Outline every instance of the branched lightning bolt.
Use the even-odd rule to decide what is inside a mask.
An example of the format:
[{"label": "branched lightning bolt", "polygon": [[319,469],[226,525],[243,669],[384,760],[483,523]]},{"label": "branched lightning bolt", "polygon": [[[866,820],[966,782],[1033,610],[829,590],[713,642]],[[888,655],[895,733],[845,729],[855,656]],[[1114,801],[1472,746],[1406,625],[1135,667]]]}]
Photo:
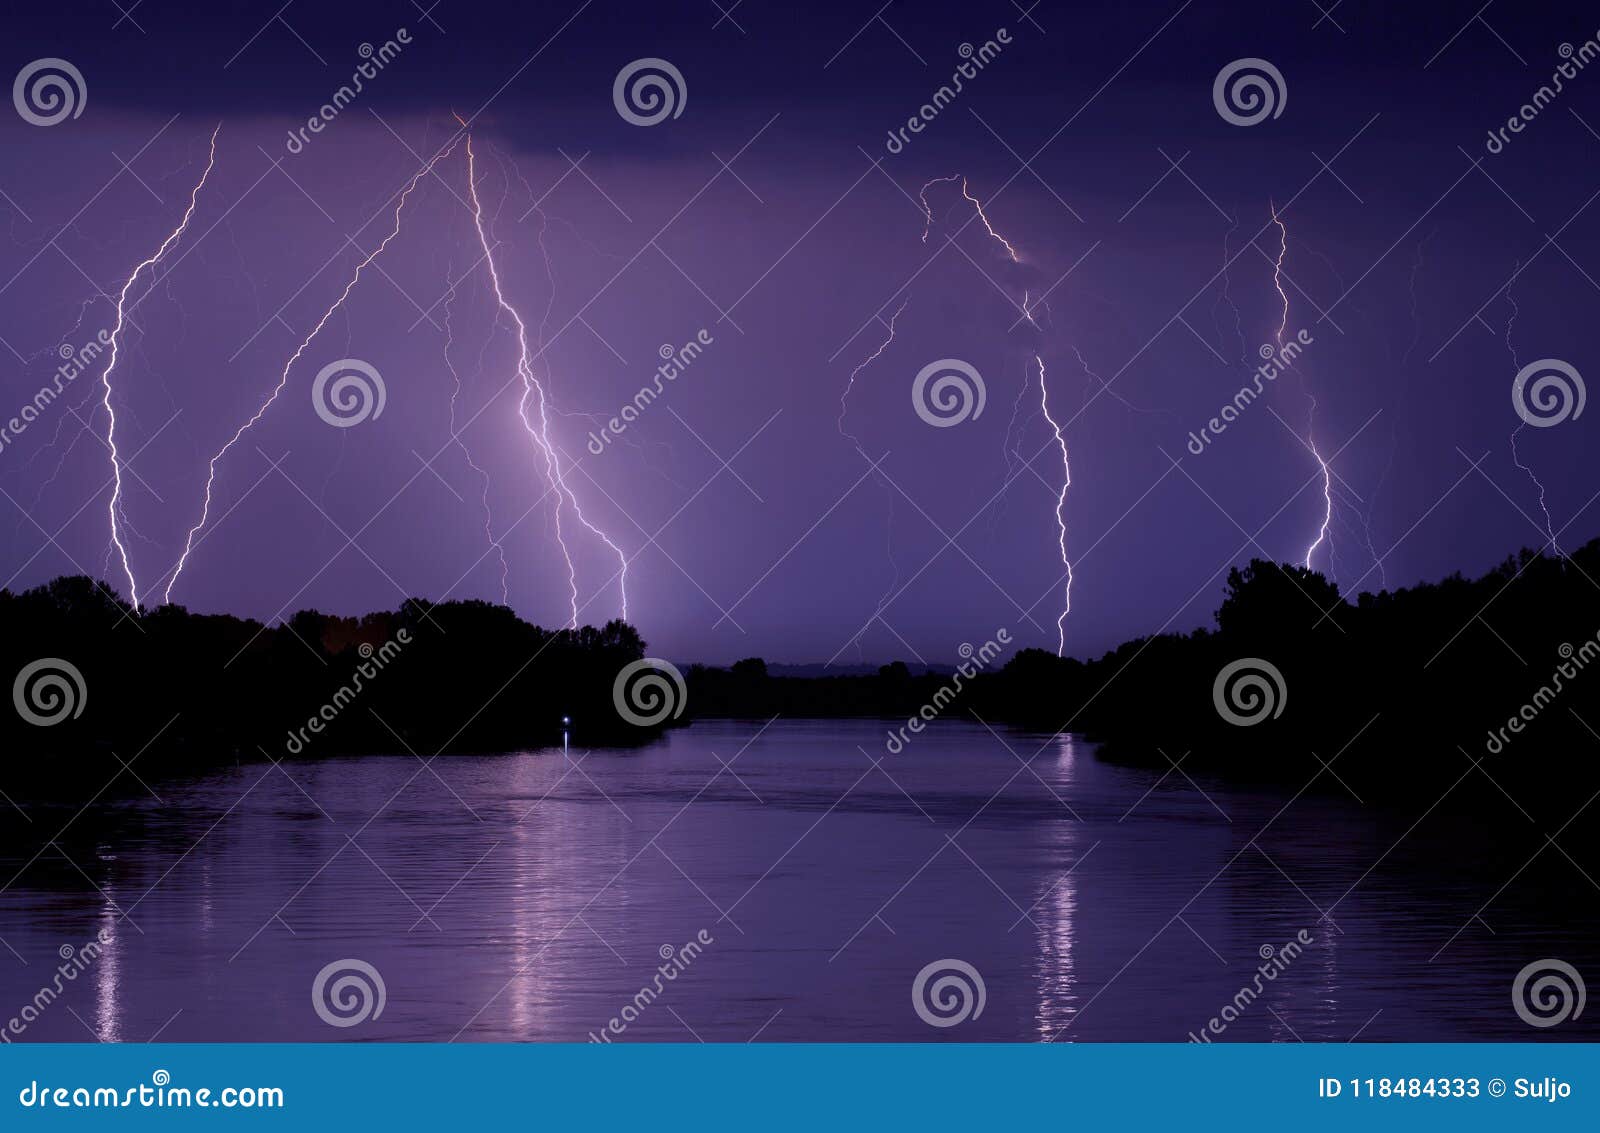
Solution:
[{"label": "branched lightning bolt", "polygon": [[[1058,545],[1066,574],[1063,611],[1058,618],[1058,656],[1064,654],[1065,639],[1064,622],[1071,608],[1071,595],[1073,572],[1066,545],[1067,534],[1064,513],[1066,497],[1071,484],[1071,472],[1067,445],[1060,426],[1049,412],[1045,364],[1041,353],[1035,351],[1034,360],[1038,367],[1042,412],[1053,432],[1062,457],[1063,481],[1054,512],[1059,531]],[[960,182],[963,199],[971,203],[986,232],[1003,247],[1008,258],[1014,265],[1023,262],[1015,246],[994,227],[981,200],[971,192],[967,179],[959,173],[927,181],[918,193],[926,217],[922,239],[925,244],[933,222],[933,212],[927,196],[929,190],[934,184]],[[1019,306],[1022,315],[1035,330],[1039,329],[1029,291],[1024,288]],[[1006,444],[1009,449],[1009,430]]]},{"label": "branched lightning bolt", "polygon": [[[562,531],[561,508],[564,500],[585,528],[604,543],[617,556],[622,618],[627,619],[627,557],[610,537],[588,520],[564,478],[558,455],[549,435],[547,394],[533,370],[526,322],[505,296],[479,199],[472,137],[469,132],[465,138],[468,161],[468,183],[474,215],[474,222],[499,308],[515,325],[519,350],[517,372],[523,383],[524,393],[519,402],[519,415],[534,447],[543,457],[548,478],[555,495],[553,510],[555,535],[567,567],[570,599],[569,628],[576,628],[579,613],[576,569]],[[529,415],[530,403],[537,412],[537,425]]]},{"label": "branched lightning bolt", "polygon": [[216,472],[221,460],[243,435],[263,417],[286,387],[291,369],[324,326],[342,306],[359,281],[364,269],[377,259],[400,232],[400,217],[408,198],[423,178],[431,172],[436,164],[454,150],[456,142],[452,141],[446,148],[438,153],[411,178],[396,200],[393,227],[377,248],[358,263],[348,283],[297,347],[285,364],[276,385],[255,412],[210,459],[201,516],[187,534],[185,548],[173,568],[163,594],[163,600],[168,601],[195,546],[196,535],[203,530],[208,521]]},{"label": "branched lightning bolt", "polygon": [[207,165],[191,194],[191,198],[179,224],[151,256],[137,265],[124,284],[117,298],[115,324],[110,336],[109,359],[101,377],[104,390],[102,404],[108,414],[107,443],[113,474],[113,491],[108,507],[111,537],[128,581],[130,601],[136,609],[140,604],[139,589],[126,547],[122,541],[119,529],[122,487],[121,462],[116,442],[116,414],[112,404],[111,376],[119,357],[127,298],[143,270],[158,263],[168,250],[175,245],[185,232],[196,209],[199,192],[204,186],[215,164],[216,140],[221,128],[220,122],[212,134]]},{"label": "branched lightning bolt", "polygon": [[[933,209],[927,195],[933,185],[960,182],[963,198],[973,205],[977,218],[982,221],[988,235],[1002,245],[1011,263],[1020,263],[1020,257],[1015,248],[992,225],[980,199],[971,193],[968,181],[964,175],[958,173],[931,179],[922,185],[918,195],[924,212],[925,224],[921,239],[926,245],[934,219]],[[1026,397],[1029,383],[1025,376],[1012,407],[1012,412],[1002,444],[1008,482],[1014,477],[1016,455],[1013,451],[1012,438],[1017,427],[1021,407]],[[1023,317],[1037,330],[1038,326],[1030,308],[1028,293],[1025,289],[1019,308]],[[998,508],[991,519],[991,532],[999,514]]]},{"label": "branched lightning bolt", "polygon": [[[1307,547],[1304,558],[1304,567],[1311,569],[1314,554],[1327,538],[1333,514],[1333,498],[1331,469],[1316,446],[1314,431],[1318,402],[1310,387],[1301,380],[1310,403],[1306,444],[1321,468],[1325,509],[1316,539]],[[1289,301],[1282,283],[1282,269],[1287,251],[1287,229],[1276,210],[1275,205],[1269,202],[1273,222],[1280,229],[1280,251],[1274,266],[1274,284],[1282,302],[1282,318],[1274,335],[1279,352],[1283,349],[1289,310]]]},{"label": "branched lightning bolt", "polygon": [[[556,303],[557,285],[554,258],[547,241],[553,224],[563,225],[571,236],[597,257],[620,264],[625,261],[625,257],[606,251],[591,240],[569,219],[550,213],[542,204],[548,193],[542,195],[536,192],[513,156],[501,153],[491,145],[489,150],[503,166],[508,167],[530,199],[530,208],[519,220],[536,213],[540,219],[535,238],[544,263],[548,294],[535,341],[534,357],[545,356],[548,329]],[[684,487],[671,473],[652,458],[652,446],[665,450],[670,459],[676,459],[672,444],[662,441],[640,442],[631,431],[613,439],[618,444],[627,446],[638,452],[642,463],[652,472],[678,487]],[[581,418],[596,428],[606,422],[605,414],[568,408],[552,402],[547,408],[558,418]],[[488,226],[492,233],[507,200],[504,196]]]}]

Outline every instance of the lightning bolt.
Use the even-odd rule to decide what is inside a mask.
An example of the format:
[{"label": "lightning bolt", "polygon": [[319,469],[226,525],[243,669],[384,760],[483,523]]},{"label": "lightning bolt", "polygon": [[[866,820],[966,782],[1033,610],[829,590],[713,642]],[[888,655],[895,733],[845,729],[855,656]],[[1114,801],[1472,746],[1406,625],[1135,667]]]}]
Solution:
[{"label": "lightning bolt", "polygon": [[[1011,263],[1021,263],[1017,250],[993,227],[979,198],[972,194],[966,176],[957,173],[931,179],[922,185],[918,195],[924,213],[925,225],[921,237],[922,242],[926,245],[934,220],[933,210],[927,194],[934,185],[960,182],[963,198],[973,205],[976,216],[981,220],[988,234],[1003,246]],[[1015,469],[1015,456],[1011,439],[1017,427],[1021,407],[1026,397],[1029,382],[1025,379],[1019,388],[1001,447],[1009,482]],[[1028,293],[1025,289],[1019,311],[1037,329],[1038,325],[1029,308]],[[999,514],[998,509],[991,518],[991,533]]]},{"label": "lightning bolt", "polygon": [[904,300],[889,321],[886,336],[877,348],[852,370],[840,398],[840,412],[837,419],[837,427],[841,435],[860,448],[860,443],[858,438],[845,429],[845,420],[848,409],[847,402],[857,377],[867,366],[876,361],[895,340],[897,320],[909,304],[909,298]]},{"label": "lightning bolt", "polygon": [[[859,374],[880,357],[895,340],[897,320],[909,304],[909,296],[893,314],[888,322],[886,336],[876,349],[852,370],[840,398],[840,412],[837,419],[837,427],[841,436],[849,440],[859,452],[863,452],[859,438],[846,429],[845,421],[848,410],[848,399]],[[900,574],[893,552],[894,491],[879,475],[875,479],[885,492],[888,511],[885,536],[885,551],[892,570],[892,577],[879,599],[877,612],[881,613],[889,597],[898,586]],[[858,657],[862,655],[859,637],[856,641]]]},{"label": "lightning bolt", "polygon": [[1235,333],[1239,344],[1241,365],[1247,365],[1247,349],[1244,337],[1240,310],[1232,298],[1230,270],[1232,259],[1229,254],[1230,237],[1240,227],[1237,211],[1231,219],[1231,227],[1224,233],[1223,265],[1221,271],[1222,284],[1218,302],[1225,302],[1232,312],[1235,326]]},{"label": "lightning bolt", "polygon": [[1064,654],[1065,639],[1064,622],[1071,609],[1071,593],[1073,578],[1072,566],[1068,556],[1066,541],[1067,531],[1063,511],[1071,481],[1070,465],[1067,446],[1060,427],[1049,411],[1045,367],[1042,355],[1036,354],[1034,359],[1038,365],[1041,402],[1041,411],[1052,429],[1061,453],[1064,481],[1056,503],[1055,516],[1060,531],[1059,546],[1062,561],[1067,574],[1063,609],[1057,620],[1058,636],[1058,657]]},{"label": "lightning bolt", "polygon": [[126,547],[122,541],[119,526],[122,489],[121,462],[116,441],[117,418],[113,405],[111,376],[119,358],[127,299],[141,273],[147,268],[153,267],[182,238],[196,209],[198,196],[215,165],[216,140],[221,128],[220,122],[211,136],[208,163],[192,193],[189,204],[177,226],[152,255],[137,265],[121,289],[116,302],[116,321],[110,336],[109,359],[101,377],[104,390],[102,403],[108,415],[107,445],[112,466],[114,487],[108,507],[111,538],[128,581],[130,601],[136,610],[140,605],[139,589]]},{"label": "lightning bolt", "polygon": [[[1563,554],[1556,539],[1550,514],[1546,502],[1546,489],[1531,467],[1521,461],[1516,439],[1526,426],[1526,422],[1520,422],[1510,435],[1509,441],[1514,465],[1526,474],[1538,493],[1539,505],[1545,521],[1545,527],[1550,545],[1558,557]],[[1508,283],[1505,294],[1512,309],[1507,321],[1504,341],[1512,360],[1514,372],[1522,369],[1512,338],[1513,326],[1521,310],[1512,294],[1511,287]],[[1512,280],[1520,273],[1522,265],[1518,260]]]},{"label": "lightning bolt", "polygon": [[213,500],[213,489],[218,465],[231,448],[266,414],[286,387],[291,369],[299,360],[311,342],[345,301],[358,283],[365,268],[378,258],[400,232],[400,217],[408,198],[424,176],[432,172],[436,164],[454,150],[456,143],[453,139],[448,146],[439,152],[413,176],[399,195],[395,207],[393,228],[377,247],[357,264],[348,283],[296,348],[284,365],[277,383],[255,412],[210,459],[201,515],[196,524],[188,530],[184,549],[173,568],[163,594],[163,602],[170,602],[170,596],[180,577],[195,546],[197,534],[206,527]]},{"label": "lightning bolt", "polygon": [[[519,353],[516,369],[525,389],[517,410],[534,448],[542,455],[550,484],[556,495],[553,508],[555,535],[567,567],[570,607],[569,628],[577,628],[579,607],[575,565],[563,533],[561,515],[563,498],[583,526],[615,554],[619,563],[618,573],[622,619],[627,620],[627,558],[619,546],[586,517],[575,495],[566,483],[555,447],[550,439],[546,390],[533,371],[527,326],[522,316],[505,296],[479,199],[472,136],[469,132],[465,137],[468,162],[468,183],[474,215],[474,222],[499,309],[512,320],[516,329]],[[530,403],[537,411],[537,425],[529,415]],[[468,124],[457,116],[463,127]]]},{"label": "lightning bolt", "polygon": [[[921,242],[926,243],[933,220],[933,213],[926,194],[933,185],[961,181],[962,196],[973,205],[978,217],[982,222],[988,234],[1002,245],[1013,263],[1020,263],[1021,259],[1014,246],[994,228],[987,215],[981,200],[970,192],[967,178],[960,174],[952,174],[944,177],[934,178],[923,185],[918,195],[923,205],[926,221]],[[1024,299],[1023,312],[1027,315],[1027,305]]]},{"label": "lightning bolt", "polygon": [[[1330,467],[1317,448],[1314,435],[1315,415],[1319,404],[1314,394],[1302,378],[1302,386],[1310,402],[1306,444],[1321,468],[1325,511],[1316,539],[1307,547],[1304,559],[1306,570],[1311,568],[1314,554],[1327,538],[1333,514],[1332,476]],[[1282,318],[1274,335],[1279,352],[1283,349],[1289,310],[1289,301],[1282,284],[1282,269],[1287,251],[1287,229],[1276,210],[1275,205],[1269,202],[1272,220],[1280,229],[1280,251],[1274,266],[1274,284],[1282,304]]]},{"label": "lightning bolt", "polygon": [[[530,213],[537,213],[540,220],[535,239],[543,261],[549,291],[535,341],[534,357],[545,355],[548,327],[555,308],[557,283],[553,256],[547,241],[553,222],[563,225],[572,237],[598,257],[620,264],[625,258],[606,251],[591,240],[569,219],[549,213],[541,203],[549,194],[542,195],[536,192],[511,155],[501,153],[491,145],[490,150],[503,167],[508,167],[530,199]],[[651,459],[651,444],[639,442],[630,431],[615,439],[616,443],[630,447],[640,454],[641,461],[650,471],[678,487],[684,487],[668,471]],[[604,414],[564,408],[552,402],[549,410],[559,418],[577,417],[587,421],[592,428],[605,423]],[[508,198],[503,198],[488,226],[492,231]],[[666,450],[670,458],[676,459],[672,446],[664,441],[654,441],[654,445]]]},{"label": "lightning bolt", "polygon": [[[1058,636],[1058,656],[1063,655],[1065,643],[1064,621],[1070,612],[1073,571],[1066,545],[1067,532],[1064,514],[1065,500],[1072,482],[1067,444],[1059,424],[1049,411],[1045,363],[1041,353],[1035,352],[1034,360],[1038,367],[1042,413],[1049,424],[1061,453],[1063,472],[1063,481],[1054,512],[1059,531],[1058,544],[1066,575],[1063,609],[1057,620]],[[967,178],[959,173],[927,181],[918,192],[926,220],[921,240],[926,243],[934,218],[927,194],[935,184],[960,182],[962,197],[970,203],[989,236],[1001,245],[1011,263],[1020,264],[1022,260],[1017,248],[994,227],[981,200],[971,192]],[[1024,287],[1019,308],[1022,315],[1035,330],[1040,329],[1033,313],[1029,290]],[[1006,445],[1009,449],[1009,428]]]}]

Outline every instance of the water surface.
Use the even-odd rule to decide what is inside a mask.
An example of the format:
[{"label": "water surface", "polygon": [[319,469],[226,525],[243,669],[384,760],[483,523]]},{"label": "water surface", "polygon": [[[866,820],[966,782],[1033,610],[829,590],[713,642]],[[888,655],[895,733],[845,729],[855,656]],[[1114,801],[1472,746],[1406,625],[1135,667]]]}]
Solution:
[{"label": "water surface", "polygon": [[[0,862],[12,883],[0,896],[0,1024],[52,983],[59,954],[104,933],[110,944],[26,1027],[25,1040],[340,1040],[585,1041],[654,985],[662,950],[705,936],[704,950],[637,1008],[616,1041],[1184,1040],[1254,984],[1263,956],[1306,933],[1312,940],[1228,1022],[1218,1041],[1595,1039],[1594,1013],[1548,1032],[1527,1027],[1511,1008],[1510,982],[1526,962],[1555,955],[1594,973],[1600,892],[1556,856],[1492,850],[1478,821],[1388,813],[1343,794],[1236,786],[1103,762],[1084,741],[943,722],[891,757],[874,721],[698,723],[642,750],[441,757],[429,763],[411,755],[250,764],[154,788],[83,816],[44,854]],[[386,988],[382,1015],[346,1029],[327,1025],[313,1008],[312,981],[328,963],[349,958],[372,965]],[[912,984],[926,964],[954,958],[971,965],[984,981],[983,1013],[948,1029],[929,1026],[913,1007]],[[30,817],[54,830],[72,816],[34,808]]]}]

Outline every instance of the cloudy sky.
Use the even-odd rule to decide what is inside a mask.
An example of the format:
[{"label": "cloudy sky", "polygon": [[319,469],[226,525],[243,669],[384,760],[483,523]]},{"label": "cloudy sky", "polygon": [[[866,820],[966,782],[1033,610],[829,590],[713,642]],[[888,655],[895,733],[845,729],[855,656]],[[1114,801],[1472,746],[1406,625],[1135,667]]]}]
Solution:
[{"label": "cloudy sky", "polygon": [[[1208,623],[1227,567],[1253,557],[1311,561],[1350,593],[1481,571],[1523,546],[1581,544],[1599,531],[1590,415],[1522,430],[1512,391],[1519,370],[1547,358],[1592,373],[1600,251],[1600,68],[1583,68],[1599,28],[1569,4],[1369,4],[1364,1],[1058,3],[618,4],[351,3],[337,6],[111,0],[12,13],[4,66],[20,83],[0,124],[0,392],[9,418],[54,381],[60,358],[118,327],[117,296],[195,207],[181,235],[128,286],[106,412],[107,350],[0,446],[1,572],[13,590],[79,571],[157,603],[191,542],[172,601],[271,620],[307,606],[353,614],[415,597],[503,599],[541,625],[602,621],[627,610],[657,653],[677,660],[951,661],[998,630],[1054,650],[1067,597],[1058,508],[1073,576],[1063,649],[1087,657],[1136,635]],[[312,397],[319,372],[348,358],[365,362],[383,386],[382,414],[334,428]],[[935,428],[913,402],[919,372],[955,359],[982,382],[983,411]],[[1280,329],[1307,344],[1297,362],[1207,445],[1191,442],[1247,382]],[[674,114],[641,126],[619,113],[614,84],[639,59],[667,60]],[[704,349],[616,438],[589,444],[674,350],[699,337]],[[1216,77],[1238,59],[1267,60],[1270,114],[1216,98]],[[890,140],[988,40],[988,61],[902,142]],[[317,132],[293,138],[351,79],[369,49],[389,58]],[[1569,78],[1502,142],[1489,140],[1553,75],[1570,47]],[[72,111],[38,102],[49,59],[68,61]],[[283,379],[283,392],[216,463],[206,524],[198,531],[211,461]],[[111,413],[122,482],[112,543]],[[533,393],[520,373],[516,317],[525,323]]]}]

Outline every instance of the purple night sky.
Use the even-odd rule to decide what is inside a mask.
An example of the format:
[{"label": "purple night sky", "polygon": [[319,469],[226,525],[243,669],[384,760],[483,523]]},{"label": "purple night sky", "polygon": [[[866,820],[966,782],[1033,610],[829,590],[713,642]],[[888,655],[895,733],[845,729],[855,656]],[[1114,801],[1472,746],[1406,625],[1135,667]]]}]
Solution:
[{"label": "purple night sky", "polygon": [[[1463,22],[1472,6],[1321,1],[1116,4],[808,4],[803,10],[751,0],[721,19],[716,5],[218,4],[198,20],[178,5],[66,6],[20,16],[5,57],[7,76],[41,56],[69,59],[87,89],[82,116],[46,128],[0,114],[0,419],[51,382],[61,346],[80,347],[116,323],[113,299],[175,227],[204,168],[218,121],[215,164],[185,235],[132,291],[111,395],[124,471],[124,543],[145,591],[171,569],[200,514],[208,461],[270,392],[295,348],[391,229],[396,193],[455,138],[408,199],[394,239],[289,371],[286,389],[219,464],[210,521],[171,597],[191,609],[273,619],[309,606],[333,613],[392,608],[404,597],[501,599],[501,568],[485,534],[485,499],[522,617],[552,627],[568,618],[567,578],[542,461],[517,416],[516,340],[490,279],[471,213],[465,143],[452,112],[469,119],[484,213],[506,297],[527,320],[552,405],[549,432],[583,513],[630,557],[629,615],[656,655],[721,663],[760,654],[772,661],[946,663],[1006,626],[1020,643],[1055,649],[1063,586],[1056,512],[1061,450],[1040,410],[1037,355],[1071,456],[1064,509],[1073,609],[1065,621],[1066,653],[1088,657],[1137,635],[1209,624],[1223,572],[1253,556],[1295,560],[1315,537],[1324,511],[1319,466],[1301,440],[1316,398],[1315,437],[1337,476],[1331,529],[1313,563],[1351,592],[1479,571],[1547,538],[1535,481],[1512,462],[1517,369],[1541,357],[1600,373],[1592,327],[1600,298],[1600,67],[1571,83],[1496,155],[1486,138],[1598,32],[1577,5],[1533,2]],[[0,451],[0,580],[15,591],[67,572],[127,583],[110,546],[101,359]],[[1521,432],[1517,449],[1535,477],[1562,547],[1598,534],[1590,417]],[[1296,365],[1199,456],[1185,445],[1248,380],[1284,315],[1274,283],[1275,203],[1286,227],[1287,335],[1311,340]],[[611,102],[617,71],[641,56],[670,60],[688,88],[681,116],[641,128]],[[933,429],[916,415],[912,380],[930,362],[961,358],[983,375],[981,418]],[[1271,60],[1288,89],[1280,117],[1240,127],[1213,104],[1212,79],[1233,59]],[[328,362],[354,357],[381,374],[382,417],[334,429],[315,412],[312,381]],[[620,614],[615,556],[563,510],[583,621]],[[704,331],[711,343],[601,456],[585,445],[653,376],[663,344],[680,347]],[[411,39],[361,95],[293,154],[287,138],[350,80],[361,44]],[[888,139],[955,71],[960,44],[1011,42],[896,154]],[[997,231],[1018,250],[1014,264],[961,197],[960,182],[938,182],[926,242],[918,189],[961,173]],[[841,393],[903,302],[894,340],[856,378],[840,433]],[[452,365],[463,439],[488,493],[450,432]],[[1021,294],[1049,293],[1020,325]]]}]

